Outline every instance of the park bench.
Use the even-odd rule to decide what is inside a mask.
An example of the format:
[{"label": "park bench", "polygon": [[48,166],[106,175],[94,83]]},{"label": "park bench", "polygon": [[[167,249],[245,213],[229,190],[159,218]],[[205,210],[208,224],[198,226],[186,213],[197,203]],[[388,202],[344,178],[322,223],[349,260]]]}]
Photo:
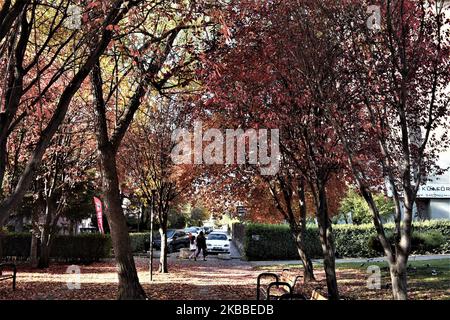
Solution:
[{"label": "park bench", "polygon": [[[0,266],[0,281],[5,280],[12,279],[13,281],[12,286],[14,291],[16,287],[16,279],[17,269],[15,264],[11,263],[1,263]],[[7,274],[5,275],[3,274],[4,268],[11,268],[12,270],[12,274]]]},{"label": "park bench", "polygon": [[[275,299],[282,300],[308,300],[306,296],[302,294],[295,291],[298,280],[304,276],[300,275],[288,276],[289,269],[283,269],[281,273],[282,274],[278,274],[269,272],[264,272],[258,275],[257,280],[257,289],[256,300],[271,300]],[[312,290],[310,300],[328,300],[325,296],[320,293],[319,288]],[[262,283],[263,278],[269,278],[273,280],[267,284]]]},{"label": "park bench", "polygon": [[[303,277],[299,275],[295,275],[292,279],[287,275],[288,269],[283,269],[282,274],[277,274],[269,272],[265,272],[258,275],[257,280],[257,288],[256,299],[259,300],[265,299],[266,300],[278,299],[284,295],[284,299],[288,297],[287,295],[293,299],[294,292],[298,279]],[[273,281],[267,284],[262,283],[262,279],[271,277]]]}]

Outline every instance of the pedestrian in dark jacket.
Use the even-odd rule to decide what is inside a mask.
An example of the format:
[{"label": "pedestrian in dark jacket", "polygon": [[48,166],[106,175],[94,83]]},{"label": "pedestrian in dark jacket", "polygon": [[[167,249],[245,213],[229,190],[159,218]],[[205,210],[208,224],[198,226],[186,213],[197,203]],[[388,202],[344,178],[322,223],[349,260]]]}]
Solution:
[{"label": "pedestrian in dark jacket", "polygon": [[203,253],[203,260],[206,261],[206,259],[205,259],[207,254],[206,250],[207,246],[206,243],[206,239],[202,230],[200,232],[196,239],[197,250],[194,260],[199,256],[201,250]]}]

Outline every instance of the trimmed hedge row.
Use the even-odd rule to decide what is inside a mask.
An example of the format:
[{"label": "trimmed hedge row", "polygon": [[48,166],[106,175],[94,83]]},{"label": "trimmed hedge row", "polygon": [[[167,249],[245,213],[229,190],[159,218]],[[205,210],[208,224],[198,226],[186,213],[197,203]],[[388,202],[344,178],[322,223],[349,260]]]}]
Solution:
[{"label": "trimmed hedge row", "polygon": [[[143,252],[145,249],[145,244],[146,242],[148,247],[148,244],[150,235],[149,231],[145,233],[130,233],[130,237],[131,247],[133,252]],[[154,234],[155,234],[159,233],[157,231],[155,232],[154,230]]]},{"label": "trimmed hedge row", "polygon": [[[290,232],[288,225],[246,224],[244,233],[239,226],[234,225],[232,229],[241,230],[233,234],[233,238],[243,250],[242,254],[249,260],[280,260],[297,259],[299,258],[295,242]],[[376,238],[376,232],[372,224],[366,224],[364,225],[333,225],[337,257],[376,257],[381,255],[373,239]],[[450,221],[446,220],[433,220],[435,221],[414,222],[413,227],[413,254],[439,253],[450,253]],[[322,254],[320,242],[318,236],[318,230],[316,225],[308,225],[306,235],[306,250],[312,258],[321,258]],[[385,228],[387,232],[392,232],[394,224],[386,224]]]},{"label": "trimmed hedge row", "polygon": [[[110,236],[108,235],[94,234],[81,234],[79,235],[58,235],[53,242],[50,255],[53,258],[68,261],[79,261],[86,262],[97,261],[100,259],[109,257],[112,248]],[[2,235],[0,239],[1,243],[3,257],[13,256],[24,259],[29,258],[31,246],[31,233],[8,233]]]}]

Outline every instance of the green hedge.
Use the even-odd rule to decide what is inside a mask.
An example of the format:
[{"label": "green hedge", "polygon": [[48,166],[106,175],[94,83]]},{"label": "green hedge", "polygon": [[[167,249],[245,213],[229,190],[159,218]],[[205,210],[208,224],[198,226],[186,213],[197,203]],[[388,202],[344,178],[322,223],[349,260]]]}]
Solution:
[{"label": "green hedge", "polygon": [[2,256],[29,257],[31,248],[31,233],[5,233],[0,236],[1,245],[2,249]]},{"label": "green hedge", "polygon": [[[440,248],[446,242],[443,235],[437,231],[429,231],[417,232],[417,231],[412,234],[411,241],[411,249],[413,253],[433,252]],[[370,248],[381,254],[385,253],[382,246],[377,236],[374,235],[370,237],[368,244]],[[392,232],[386,234],[388,240],[391,244],[392,250],[394,250],[394,236]]]},{"label": "green hedge", "polygon": [[[299,259],[294,239],[292,237],[288,225],[246,224],[245,231],[239,235],[233,235],[234,239],[242,244],[243,254],[248,260],[278,260]],[[337,257],[375,257],[380,256],[380,252],[374,246],[368,245],[376,236],[376,232],[372,224],[365,224],[363,225],[333,225]],[[450,221],[446,220],[434,220],[436,221],[414,222],[413,227],[413,254],[439,253],[450,253]],[[322,254],[318,234],[318,228],[314,225],[308,225],[306,236],[306,250],[312,258],[321,258]],[[393,231],[394,224],[386,224],[385,228],[388,233]]]},{"label": "green hedge", "polygon": [[[131,247],[133,252],[143,252],[145,248],[145,243],[147,242],[148,244],[148,241],[150,234],[149,232],[145,233],[130,233],[130,237]],[[154,232],[155,234],[158,232]]]},{"label": "green hedge", "polygon": [[51,257],[68,261],[77,260],[85,262],[96,261],[110,256],[112,246],[110,236],[97,233],[92,234],[82,234],[74,236],[63,235],[56,237],[51,249]]},{"label": "green hedge", "polygon": [[[51,257],[57,259],[68,261],[79,261],[86,262],[97,261],[102,258],[106,258],[110,256],[111,248],[111,240],[109,235],[93,234],[82,234],[73,236],[65,235],[59,235],[54,239],[51,250]],[[28,258],[30,254],[31,242],[31,233],[8,233],[1,236],[2,255],[5,257],[12,256],[20,258]]]}]

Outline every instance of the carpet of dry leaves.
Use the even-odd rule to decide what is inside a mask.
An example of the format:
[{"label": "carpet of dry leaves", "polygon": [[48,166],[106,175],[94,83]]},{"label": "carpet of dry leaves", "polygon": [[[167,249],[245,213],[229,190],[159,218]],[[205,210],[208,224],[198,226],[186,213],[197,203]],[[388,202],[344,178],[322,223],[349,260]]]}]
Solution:
[{"label": "carpet of dry leaves", "polygon": [[[206,261],[198,261],[182,260],[172,257],[169,261],[169,274],[154,273],[153,282],[149,282],[149,272],[148,259],[136,257],[136,264],[138,269],[140,281],[150,299],[173,300],[205,299],[210,300],[250,300],[255,299],[256,278],[259,273],[263,272],[264,268],[254,268],[247,262],[235,259],[231,260],[220,260],[215,257],[211,257]],[[14,292],[11,288],[11,281],[0,281],[0,299],[17,300],[80,299],[84,300],[99,299],[115,299],[117,294],[117,276],[114,261],[104,261],[87,265],[81,265],[80,288],[69,290],[67,283],[72,283],[74,276],[65,272],[70,264],[62,264],[54,263],[47,269],[41,270],[33,269],[25,264],[18,265],[17,287]],[[366,275],[356,270],[338,270],[339,287],[341,294],[347,299],[391,299],[389,286],[377,291],[366,290]],[[316,270],[317,282],[307,284],[299,283],[296,289],[305,295],[310,296],[311,291],[318,288],[323,291],[326,287],[323,270]],[[425,295],[420,296],[421,299],[430,299],[434,297]],[[300,270],[291,269],[291,275],[297,274]],[[158,266],[155,260],[154,269]]]}]

